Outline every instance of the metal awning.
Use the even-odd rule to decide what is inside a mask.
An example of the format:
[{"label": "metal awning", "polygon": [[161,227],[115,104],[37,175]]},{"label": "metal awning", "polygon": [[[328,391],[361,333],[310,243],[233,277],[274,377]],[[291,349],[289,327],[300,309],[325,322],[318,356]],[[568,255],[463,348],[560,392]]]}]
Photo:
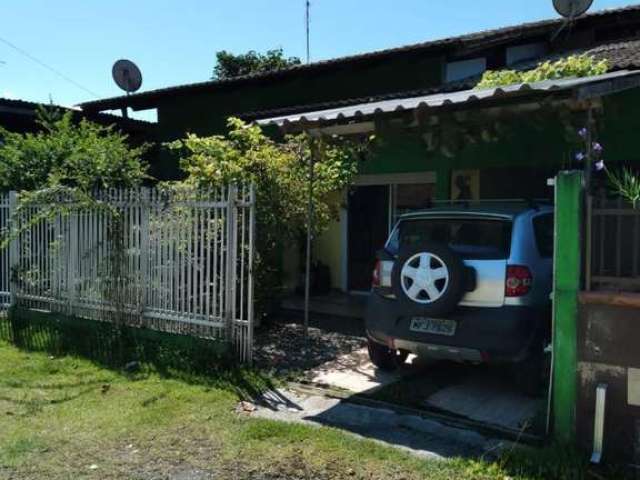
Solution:
[{"label": "metal awning", "polygon": [[539,96],[560,93],[577,100],[587,100],[630,89],[640,87],[640,71],[623,70],[596,76],[550,80],[532,83],[516,84],[508,86],[488,89],[474,89],[452,92],[368,102],[349,106],[311,111],[256,120],[258,125],[295,126],[318,126],[343,121],[366,119],[378,114],[431,109],[435,110],[446,107],[458,105],[480,105],[484,103],[521,99],[525,101]]}]

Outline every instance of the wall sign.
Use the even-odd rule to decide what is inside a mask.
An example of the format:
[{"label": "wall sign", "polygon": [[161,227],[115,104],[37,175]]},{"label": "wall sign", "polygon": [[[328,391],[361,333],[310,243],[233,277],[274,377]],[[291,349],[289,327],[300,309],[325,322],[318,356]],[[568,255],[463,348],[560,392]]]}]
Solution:
[{"label": "wall sign", "polygon": [[451,199],[455,201],[474,200],[480,200],[480,170],[453,170],[451,176]]}]

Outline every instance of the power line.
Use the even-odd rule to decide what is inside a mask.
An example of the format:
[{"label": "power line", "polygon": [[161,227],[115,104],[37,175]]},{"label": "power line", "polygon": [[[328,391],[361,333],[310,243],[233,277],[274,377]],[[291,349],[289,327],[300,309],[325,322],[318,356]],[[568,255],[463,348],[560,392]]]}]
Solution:
[{"label": "power line", "polygon": [[48,65],[11,42],[1,37],[0,36],[0,41],[16,51],[22,55],[58,76],[66,81],[96,98],[100,98],[101,96],[77,82],[72,79],[53,67]]}]

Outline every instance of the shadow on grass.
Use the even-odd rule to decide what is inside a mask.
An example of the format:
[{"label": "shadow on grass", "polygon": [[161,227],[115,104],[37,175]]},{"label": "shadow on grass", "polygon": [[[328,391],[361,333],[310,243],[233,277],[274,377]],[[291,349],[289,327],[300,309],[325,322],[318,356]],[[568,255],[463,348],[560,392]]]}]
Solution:
[{"label": "shadow on grass", "polygon": [[[175,379],[191,384],[232,391],[243,400],[254,399],[264,392],[277,387],[271,377],[257,370],[238,366],[227,343],[219,340],[197,338],[192,336],[161,332],[149,329],[117,326],[107,322],[100,322],[49,313],[12,309],[6,318],[0,318],[0,338],[23,350],[44,352],[57,357],[69,355],[85,358],[104,368],[123,372],[132,380],[142,379],[153,373],[168,379]],[[66,388],[70,385],[44,384],[30,388]],[[10,388],[12,382],[8,379],[3,381]]]},{"label": "shadow on grass", "polygon": [[45,406],[62,404],[71,401],[75,400],[95,391],[93,388],[86,388],[72,394],[66,394],[60,398],[28,398],[24,397],[20,398],[14,398],[0,394],[0,401],[6,402],[15,406],[23,408],[27,416],[41,411]]}]

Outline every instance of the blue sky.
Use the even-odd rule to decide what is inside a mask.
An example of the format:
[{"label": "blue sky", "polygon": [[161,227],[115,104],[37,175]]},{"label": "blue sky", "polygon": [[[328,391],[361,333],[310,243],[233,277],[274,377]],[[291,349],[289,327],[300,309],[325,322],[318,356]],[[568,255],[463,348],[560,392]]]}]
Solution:
[{"label": "blue sky", "polygon": [[[119,58],[130,58],[140,66],[144,77],[143,90],[206,80],[210,77],[216,51],[224,49],[239,53],[252,49],[262,51],[276,47],[283,47],[286,54],[305,57],[304,0],[19,0],[5,0],[0,7],[0,39],[10,42],[101,97],[113,96],[121,93],[112,82],[110,71],[112,63]],[[342,56],[556,16],[549,0],[311,0],[312,60]],[[69,106],[95,97],[0,42],[0,96],[48,102],[50,98],[56,103]],[[595,0],[593,10],[618,7],[640,2],[629,0]]]}]

